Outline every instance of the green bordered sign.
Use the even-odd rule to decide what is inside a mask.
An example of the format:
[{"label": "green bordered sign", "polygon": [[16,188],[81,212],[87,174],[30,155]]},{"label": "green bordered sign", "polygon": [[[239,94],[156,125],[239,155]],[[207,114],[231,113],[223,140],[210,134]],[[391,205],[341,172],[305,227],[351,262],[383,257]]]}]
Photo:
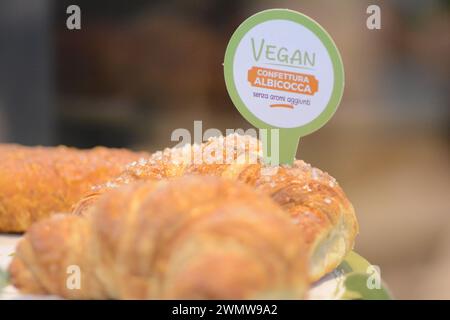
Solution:
[{"label": "green bordered sign", "polygon": [[273,9],[260,12],[250,17],[239,26],[232,36],[225,53],[224,66],[225,80],[228,92],[235,106],[248,122],[261,129],[279,129],[279,162],[290,164],[294,160],[300,138],[320,128],[332,117],[340,102],[344,86],[344,73],[342,61],[338,50],[330,36],[318,23],[301,13],[284,9]]}]

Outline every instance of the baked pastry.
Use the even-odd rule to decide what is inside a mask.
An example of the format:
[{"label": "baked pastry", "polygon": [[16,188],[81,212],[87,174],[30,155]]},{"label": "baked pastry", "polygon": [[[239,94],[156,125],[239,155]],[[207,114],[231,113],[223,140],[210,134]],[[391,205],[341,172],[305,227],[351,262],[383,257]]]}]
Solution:
[{"label": "baked pastry", "polygon": [[94,192],[78,203],[75,212],[84,215],[99,195],[110,190],[135,181],[167,179],[188,174],[209,175],[218,176],[237,181],[243,182],[268,195],[284,209],[298,229],[298,235],[306,240],[310,257],[309,275],[311,280],[316,280],[336,268],[353,248],[355,238],[358,232],[358,226],[353,207],[334,178],[318,169],[300,160],[296,160],[292,166],[283,165],[275,167],[266,165],[262,162],[260,141],[248,135],[231,134],[225,137],[210,138],[206,143],[199,145],[195,144],[154,153],[149,159],[137,161],[128,165],[126,170],[117,178],[94,188]]},{"label": "baked pastry", "polygon": [[137,153],[122,149],[111,149],[100,147],[89,150],[80,150],[63,146],[55,147],[28,147],[11,144],[2,144],[0,148],[0,232],[23,232],[34,222],[44,218],[55,212],[66,212],[89,191],[91,186],[108,181],[119,174],[127,163],[149,155],[145,153]]},{"label": "baked pastry", "polygon": [[[104,194],[91,206],[87,215],[57,215],[32,225],[18,245],[10,269],[12,283],[23,293],[54,294],[67,298],[90,299],[249,299],[267,298],[278,299],[298,299],[303,297],[308,286],[307,271],[307,256],[303,239],[284,211],[267,196],[244,184],[216,177],[186,176],[170,180],[137,182]],[[79,267],[81,278],[79,289],[67,287],[68,267]]]}]

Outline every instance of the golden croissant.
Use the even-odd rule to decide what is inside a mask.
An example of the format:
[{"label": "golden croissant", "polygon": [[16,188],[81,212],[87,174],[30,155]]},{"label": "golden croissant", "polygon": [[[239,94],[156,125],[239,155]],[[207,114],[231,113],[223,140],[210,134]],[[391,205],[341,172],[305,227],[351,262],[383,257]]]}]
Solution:
[{"label": "golden croissant", "polygon": [[10,144],[2,144],[0,148],[0,232],[23,232],[34,222],[47,217],[54,212],[66,212],[86,194],[93,185],[105,182],[117,176],[124,168],[125,164],[146,156],[146,153],[136,153],[126,150],[99,147],[89,150],[80,150],[64,147],[28,147]]},{"label": "golden croissant", "polygon": [[265,165],[261,158],[261,145],[257,139],[247,135],[232,134],[225,137],[210,138],[206,143],[199,145],[195,144],[154,153],[149,159],[134,162],[117,178],[97,187],[96,192],[84,198],[76,207],[75,212],[81,214],[86,212],[99,195],[112,189],[134,181],[166,179],[188,174],[211,175],[245,183],[270,196],[291,218],[292,223],[296,225],[299,236],[306,240],[310,257],[309,275],[311,280],[317,280],[337,267],[342,261],[347,253],[352,250],[358,230],[358,226],[353,207],[334,178],[302,161],[296,160],[292,166],[283,165],[276,167]]},{"label": "golden croissant", "polygon": [[[33,225],[19,243],[10,268],[12,283],[24,293],[53,294],[68,298],[95,299],[256,299],[260,298],[291,299],[303,298],[308,286],[307,269],[307,256],[304,239],[284,211],[264,193],[244,184],[216,177],[186,176],[169,180],[136,182],[101,195],[90,207],[88,215],[57,215]],[[81,278],[79,286],[74,288],[67,285],[69,267],[79,267]]]}]

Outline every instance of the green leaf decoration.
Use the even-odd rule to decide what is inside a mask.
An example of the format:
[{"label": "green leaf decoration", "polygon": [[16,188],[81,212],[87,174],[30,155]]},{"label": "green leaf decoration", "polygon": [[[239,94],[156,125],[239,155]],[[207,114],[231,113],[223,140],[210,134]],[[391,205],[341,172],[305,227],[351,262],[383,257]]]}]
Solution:
[{"label": "green leaf decoration", "polygon": [[384,283],[381,281],[380,288],[372,288],[368,285],[371,281],[373,274],[368,272],[368,268],[372,266],[367,260],[356,253],[351,251],[337,268],[338,272],[344,275],[344,283],[345,291],[341,298],[342,299],[353,299],[376,300],[391,300],[392,296]]},{"label": "green leaf decoration", "polygon": [[392,298],[389,292],[383,284],[382,284],[380,288],[370,288],[367,284],[371,275],[369,274],[355,273],[351,273],[346,276],[344,284],[346,290],[342,298],[345,299],[352,299],[375,300],[391,300]]},{"label": "green leaf decoration", "polygon": [[344,260],[337,268],[338,270],[342,270],[345,274],[352,272],[366,273],[368,267],[372,266],[371,265],[367,260],[353,251],[350,251],[352,252],[348,253]]}]

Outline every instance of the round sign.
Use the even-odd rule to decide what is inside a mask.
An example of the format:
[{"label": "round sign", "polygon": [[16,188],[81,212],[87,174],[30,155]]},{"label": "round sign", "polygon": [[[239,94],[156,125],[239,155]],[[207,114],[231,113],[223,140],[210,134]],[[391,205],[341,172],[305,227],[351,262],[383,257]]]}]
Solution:
[{"label": "round sign", "polygon": [[344,74],[342,60],[334,42],[325,30],[315,21],[301,13],[284,9],[273,9],[258,13],[245,20],[233,34],[226,50],[224,64],[224,72],[227,89],[233,102],[241,114],[253,125],[260,128],[279,128],[297,137],[306,135],[320,128],[331,118],[338,106],[343,93],[344,83]]}]

